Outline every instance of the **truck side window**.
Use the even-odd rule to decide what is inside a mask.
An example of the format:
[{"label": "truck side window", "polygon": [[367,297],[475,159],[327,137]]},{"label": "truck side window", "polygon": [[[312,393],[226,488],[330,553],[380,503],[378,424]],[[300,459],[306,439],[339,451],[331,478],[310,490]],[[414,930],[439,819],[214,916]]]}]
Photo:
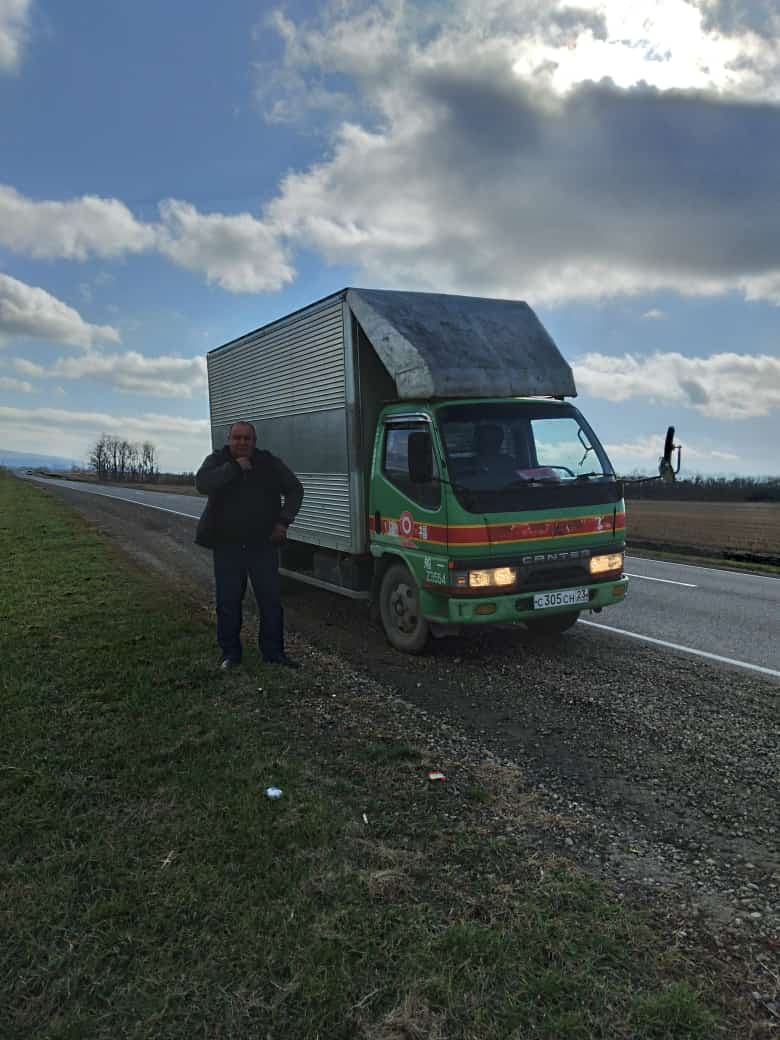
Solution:
[{"label": "truck side window", "polygon": [[386,430],[382,470],[387,479],[409,498],[428,509],[438,508],[441,500],[441,491],[435,457],[432,461],[433,465],[434,480],[430,483],[413,483],[409,477],[408,446],[410,433],[425,432],[428,428],[423,424],[417,423],[406,426],[388,426]]}]

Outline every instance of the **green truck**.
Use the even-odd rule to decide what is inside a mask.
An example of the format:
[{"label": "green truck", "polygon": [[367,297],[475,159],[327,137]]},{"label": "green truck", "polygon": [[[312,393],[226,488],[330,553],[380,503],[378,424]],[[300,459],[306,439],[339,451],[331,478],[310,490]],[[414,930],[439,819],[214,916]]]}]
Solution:
[{"label": "green truck", "polygon": [[629,583],[623,573],[625,540],[623,486],[593,430],[569,399],[577,395],[571,369],[530,307],[524,302],[438,294],[347,288],[211,351],[207,357],[213,447],[222,447],[233,421],[253,422],[260,446],[280,455],[298,475],[305,488],[304,504],[281,555],[283,574],[353,597],[372,601],[391,645],[404,652],[419,653],[430,637],[467,625],[522,622],[532,630],[550,634],[564,632],[584,610],[598,612],[623,600]]}]

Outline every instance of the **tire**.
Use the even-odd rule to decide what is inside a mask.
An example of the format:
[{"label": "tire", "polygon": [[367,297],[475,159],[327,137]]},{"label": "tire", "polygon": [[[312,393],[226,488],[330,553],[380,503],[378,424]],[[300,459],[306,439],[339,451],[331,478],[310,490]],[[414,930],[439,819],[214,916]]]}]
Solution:
[{"label": "tire", "polygon": [[534,619],[528,619],[524,622],[531,633],[552,637],[560,635],[575,625],[580,615],[579,611],[564,612]]},{"label": "tire", "polygon": [[392,646],[405,653],[416,654],[421,652],[427,644],[430,634],[429,624],[422,616],[420,611],[419,592],[415,580],[407,567],[399,562],[390,565],[383,575],[380,587],[379,600],[380,619],[387,638]]}]

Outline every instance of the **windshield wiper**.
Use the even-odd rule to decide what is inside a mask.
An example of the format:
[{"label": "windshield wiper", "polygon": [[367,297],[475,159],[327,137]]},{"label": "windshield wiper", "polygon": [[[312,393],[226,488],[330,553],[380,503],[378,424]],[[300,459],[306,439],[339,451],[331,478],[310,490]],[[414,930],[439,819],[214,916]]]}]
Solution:
[{"label": "windshield wiper", "polygon": [[609,476],[611,475],[601,472],[592,471],[587,473],[577,475],[576,478],[577,481],[589,479],[595,477],[603,479],[611,477]]}]

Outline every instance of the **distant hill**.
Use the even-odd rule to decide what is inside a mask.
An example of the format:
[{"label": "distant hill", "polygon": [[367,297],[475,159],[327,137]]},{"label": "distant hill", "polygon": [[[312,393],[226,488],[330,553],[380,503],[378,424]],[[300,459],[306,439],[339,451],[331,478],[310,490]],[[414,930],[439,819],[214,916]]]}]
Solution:
[{"label": "distant hill", "polygon": [[72,459],[56,456],[42,455],[24,452],[19,452],[0,448],[0,466],[11,468],[45,468],[51,470],[69,470],[74,466],[81,467],[82,463]]}]

